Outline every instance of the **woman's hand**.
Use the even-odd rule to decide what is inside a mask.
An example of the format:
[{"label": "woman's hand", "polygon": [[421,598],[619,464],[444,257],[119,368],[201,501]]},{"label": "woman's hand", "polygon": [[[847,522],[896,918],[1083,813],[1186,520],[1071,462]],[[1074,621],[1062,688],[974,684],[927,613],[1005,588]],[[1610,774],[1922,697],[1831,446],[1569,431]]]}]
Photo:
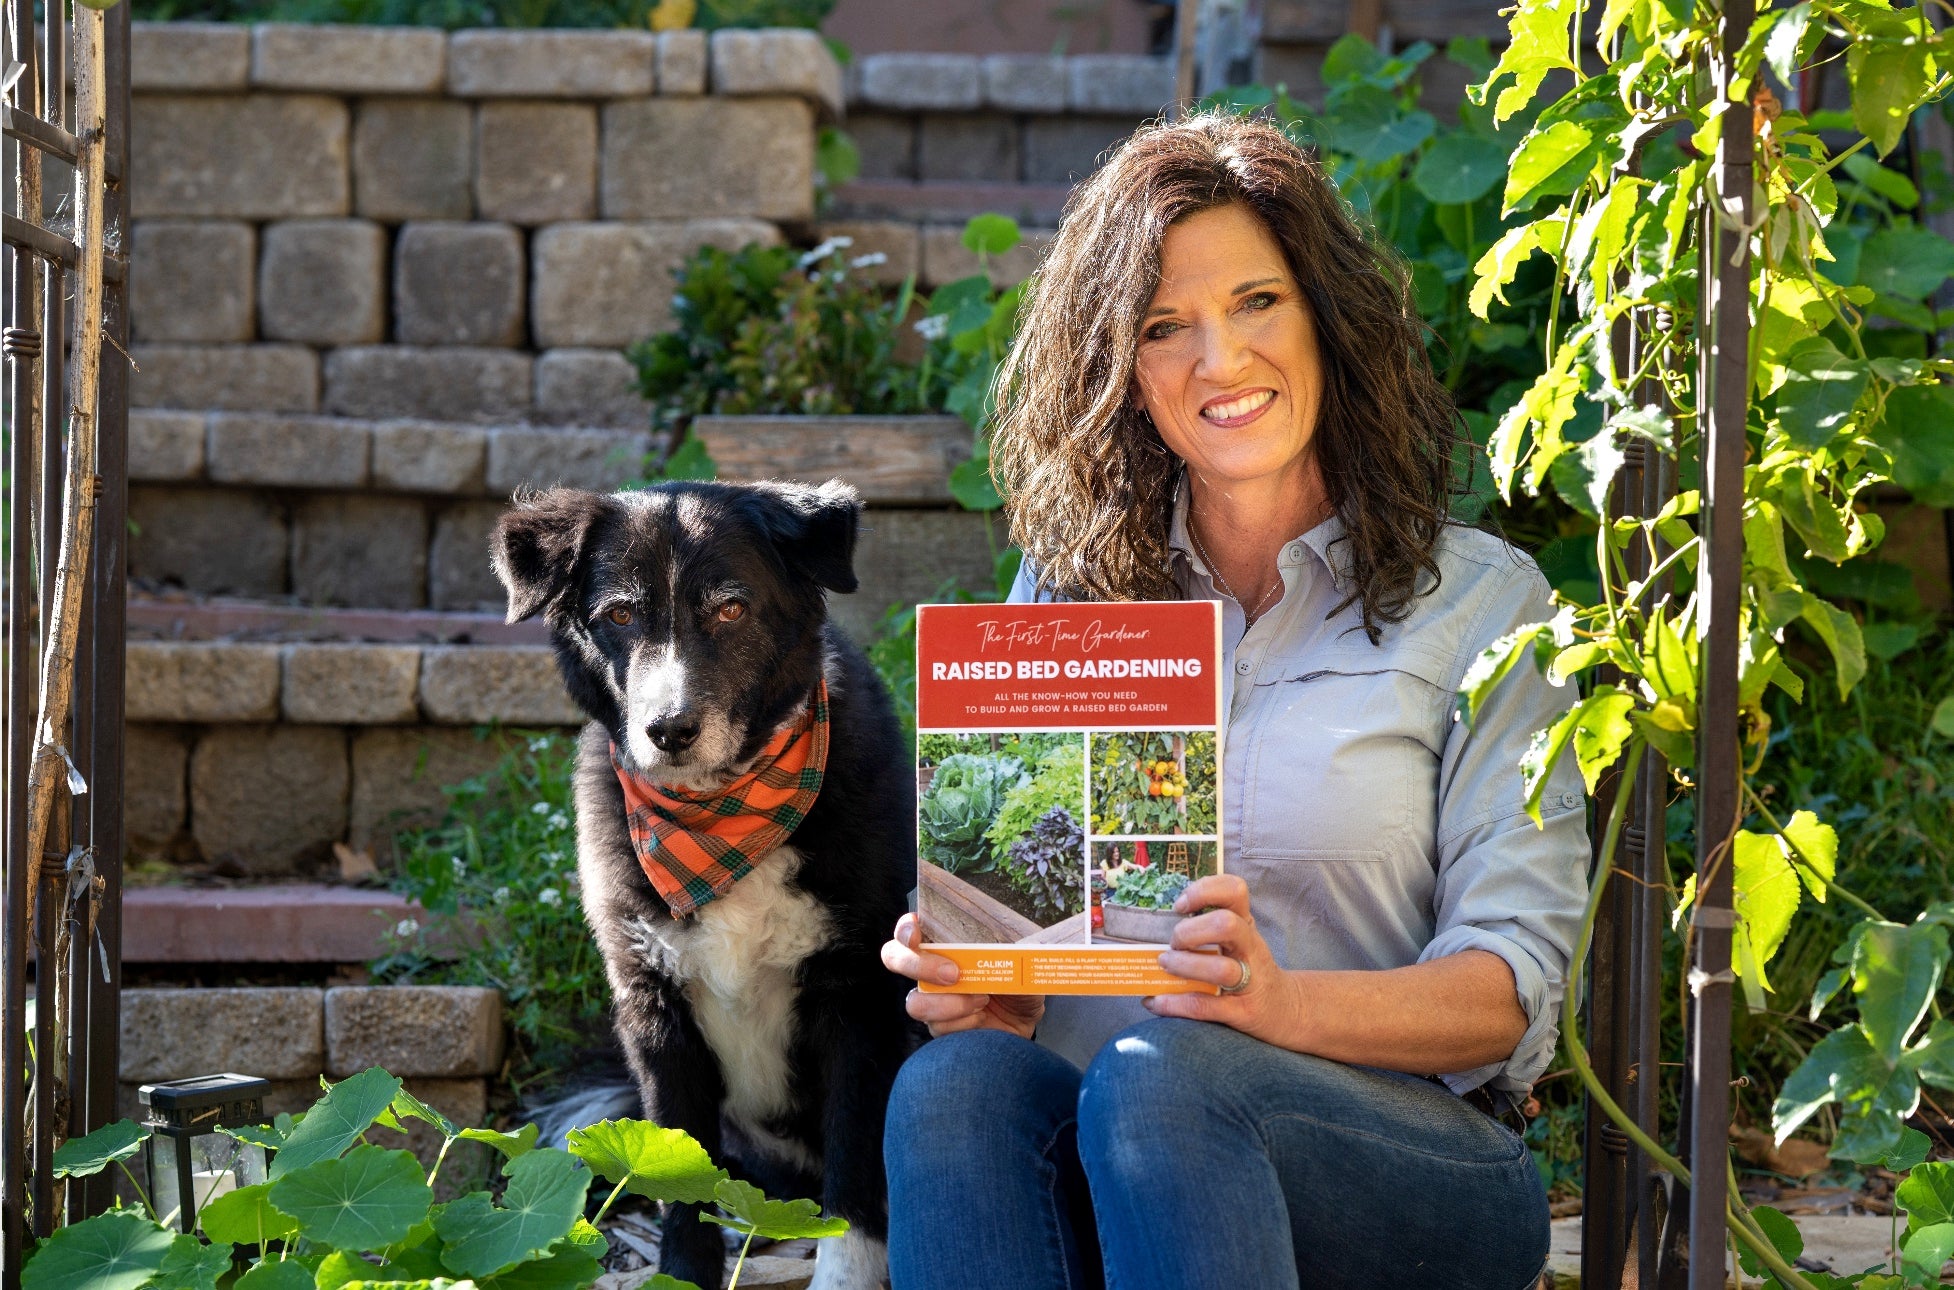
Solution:
[{"label": "woman's hand", "polygon": [[[929,993],[912,989],[906,998],[907,1015],[926,1024],[932,1036],[982,1028],[998,1029],[1030,1040],[1045,1009],[1044,996]],[[882,946],[881,960],[890,971],[913,980],[948,985],[958,980],[959,970],[953,961],[921,947],[917,916],[911,912],[900,917],[892,939]]]},{"label": "woman's hand", "polygon": [[[1287,1048],[1297,1033],[1301,1002],[1298,979],[1279,967],[1254,923],[1246,884],[1238,875],[1206,876],[1189,885],[1175,903],[1175,911],[1187,915],[1174,928],[1170,949],[1160,955],[1161,966],[1171,974],[1218,987],[1234,987],[1246,978],[1247,986],[1238,993],[1211,995],[1197,993],[1165,994],[1148,997],[1143,1002],[1154,1014],[1218,1022]],[[1219,946],[1221,955],[1195,952],[1199,947]]]}]

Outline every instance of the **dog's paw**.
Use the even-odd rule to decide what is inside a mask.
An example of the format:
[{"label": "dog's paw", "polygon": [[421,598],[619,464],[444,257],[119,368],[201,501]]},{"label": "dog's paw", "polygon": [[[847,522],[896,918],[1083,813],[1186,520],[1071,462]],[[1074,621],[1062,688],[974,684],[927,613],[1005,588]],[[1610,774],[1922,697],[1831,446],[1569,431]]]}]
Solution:
[{"label": "dog's paw", "polygon": [[817,1248],[816,1270],[807,1290],[878,1290],[887,1283],[887,1248],[883,1242],[856,1230],[851,1230],[842,1236],[821,1241]]}]

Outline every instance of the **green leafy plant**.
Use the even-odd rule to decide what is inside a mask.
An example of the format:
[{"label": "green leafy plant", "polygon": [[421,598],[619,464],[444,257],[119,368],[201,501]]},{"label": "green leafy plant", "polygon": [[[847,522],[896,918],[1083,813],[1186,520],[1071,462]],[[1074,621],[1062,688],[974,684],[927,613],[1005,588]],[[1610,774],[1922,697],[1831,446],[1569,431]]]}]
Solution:
[{"label": "green leafy plant", "polygon": [[[1946,47],[1921,10],[1815,0],[1760,15],[1735,63],[1729,101],[1709,92],[1720,36],[1714,10],[1639,0],[1612,3],[1591,27],[1571,0],[1524,0],[1511,12],[1511,42],[1473,100],[1526,127],[1508,165],[1500,208],[1512,221],[1476,263],[1469,304],[1484,319],[1534,255],[1554,273],[1537,378],[1501,416],[1487,447],[1500,496],[1552,488],[1585,512],[1601,517],[1629,440],[1693,463],[1704,436],[1698,273],[1720,267],[1698,239],[1739,215],[1718,200],[1712,156],[1731,112],[1755,135],[1753,207],[1735,235],[1749,239],[1752,328],[1744,387],[1750,444],[1741,507],[1744,546],[1738,702],[1746,754],[1764,752],[1771,728],[1770,688],[1798,701],[1807,691],[1793,654],[1827,660],[1825,682],[1846,699],[1867,671],[1866,637],[1858,617],[1829,598],[1813,570],[1871,552],[1884,531],[1861,497],[1879,479],[1940,480],[1933,463],[1954,452],[1949,360],[1893,357],[1868,344],[1870,313],[1899,318],[1912,289],[1883,258],[1848,269],[1830,246],[1842,199],[1835,176],[1853,156],[1894,150],[1912,113],[1954,85]],[[1886,918],[1840,880],[1838,831],[1799,801],[1772,806],[1746,781],[1744,822],[1729,854],[1735,889],[1732,965],[1749,1009],[1767,1009],[1771,966],[1805,906],[1849,904],[1862,916],[1814,1000],[1814,1016],[1850,982],[1859,1018],[1820,1040],[1781,1090],[1775,1123],[1780,1141],[1830,1101],[1842,1106],[1835,1156],[1907,1167],[1904,1122],[1925,1083],[1944,1078],[1937,1030],[1919,1034],[1948,959],[1945,919],[1934,906],[1912,921]],[[1698,495],[1691,477],[1660,515],[1596,524],[1593,596],[1564,598],[1554,619],[1518,630],[1482,656],[1462,685],[1462,715],[1471,722],[1491,688],[1522,662],[1581,685],[1569,712],[1537,737],[1518,768],[1535,819],[1552,768],[1571,754],[1591,790],[1611,767],[1631,781],[1647,748],[1659,750],[1683,788],[1692,787],[1701,688]],[[1563,1010],[1562,1032],[1572,1064],[1593,1099],[1661,1167],[1687,1182],[1690,1171],[1642,1131],[1594,1078],[1578,1029],[1579,976],[1623,825],[1624,793],[1608,819]],[[1727,1222],[1746,1264],[1786,1289],[1821,1284],[1793,1268],[1795,1228],[1733,1196]],[[1784,106],[1766,76],[1790,87],[1828,39],[1842,49],[1853,104],[1849,118],[1821,122]],[[1818,130],[1848,123],[1864,137],[1835,150]],[[1868,188],[1896,187],[1874,175],[1870,155],[1858,167]],[[1646,553],[1647,571],[1630,577],[1629,553]],[[1679,890],[1679,912],[1694,901],[1693,880]]]},{"label": "green leafy plant", "polygon": [[1007,796],[1013,789],[1030,780],[1022,761],[1014,757],[960,753],[944,758],[937,766],[928,787],[918,802],[923,856],[952,873],[989,870],[996,862],[985,837]]},{"label": "green leafy plant", "polygon": [[502,991],[518,1046],[511,1078],[546,1080],[578,1050],[606,1035],[609,994],[600,959],[583,921],[577,877],[572,780],[576,754],[575,739],[553,733],[492,732],[482,738],[500,743],[501,755],[493,769],[446,789],[450,805],[440,826],[400,834],[389,885],[427,910],[427,920],[406,919],[391,929],[389,950],[370,967],[377,981],[488,986]]},{"label": "green leafy plant", "polygon": [[[717,1206],[701,1217],[745,1235],[730,1284],[736,1286],[753,1240],[836,1237],[849,1228],[844,1220],[822,1216],[812,1200],[777,1201],[727,1175],[688,1134],[636,1120],[607,1121],[570,1132],[566,1150],[536,1147],[533,1124],[515,1133],[461,1128],[403,1088],[400,1080],[375,1067],[330,1087],[310,1111],[255,1130],[226,1130],[271,1149],[270,1181],[230,1190],[199,1211],[200,1235],[175,1231],[147,1207],[121,1208],[58,1229],[36,1247],[20,1273],[23,1290],[215,1290],[221,1281],[243,1290],[308,1290],[366,1286],[433,1287],[479,1285],[482,1290],[576,1290],[598,1280],[609,1244],[596,1227],[625,1192],[657,1201]],[[479,1190],[442,1204],[433,1201],[433,1185],[453,1145],[462,1139],[486,1142],[502,1154],[499,1194]],[[147,1127],[124,1120],[65,1145],[57,1167],[68,1177],[87,1177],[132,1156],[149,1134]],[[432,1127],[443,1139],[434,1167],[426,1171],[411,1152],[365,1144],[362,1137],[376,1126],[399,1130],[410,1119]],[[584,1218],[590,1185],[597,1178],[613,1185],[592,1219]],[[691,1284],[660,1276],[654,1283],[676,1290]]]},{"label": "green leafy plant", "polygon": [[995,859],[1003,861],[1017,840],[1031,832],[1036,823],[1052,809],[1063,808],[1074,821],[1083,818],[1085,794],[1084,751],[1081,741],[1075,737],[1058,742],[1040,752],[1019,748],[1008,749],[1007,754],[1021,756],[1028,750],[1034,759],[1030,776],[1008,791],[986,835]]},{"label": "green leafy plant", "polygon": [[1031,827],[1011,842],[1000,867],[1010,883],[1030,899],[1033,919],[1047,926],[1084,910],[1084,835],[1074,815],[1065,805],[1054,805],[1036,819]]},{"label": "green leafy plant", "polygon": [[1188,875],[1169,871],[1158,865],[1141,866],[1128,863],[1109,868],[1106,872],[1106,903],[1141,909],[1171,910],[1175,902],[1191,883]]}]

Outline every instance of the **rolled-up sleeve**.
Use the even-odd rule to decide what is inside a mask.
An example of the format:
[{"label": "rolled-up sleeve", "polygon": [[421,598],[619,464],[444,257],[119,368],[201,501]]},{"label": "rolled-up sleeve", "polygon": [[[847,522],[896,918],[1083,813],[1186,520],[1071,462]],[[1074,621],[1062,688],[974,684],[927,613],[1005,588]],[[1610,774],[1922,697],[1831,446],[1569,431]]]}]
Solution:
[{"label": "rolled-up sleeve", "polygon": [[[1533,735],[1556,721],[1578,697],[1572,687],[1555,687],[1525,661],[1494,688],[1471,727],[1455,716],[1446,739],[1440,765],[1433,938],[1418,958],[1422,963],[1473,948],[1493,953],[1509,965],[1528,1024],[1513,1053],[1505,1061],[1442,1076],[1455,1093],[1483,1085],[1522,1097],[1552,1060],[1568,967],[1584,906],[1590,854],[1582,779],[1571,752],[1556,766],[1542,797],[1540,827],[1527,814],[1519,764]],[[1508,577],[1472,632],[1460,671],[1484,648],[1514,628],[1552,616],[1546,581],[1529,562]]]}]

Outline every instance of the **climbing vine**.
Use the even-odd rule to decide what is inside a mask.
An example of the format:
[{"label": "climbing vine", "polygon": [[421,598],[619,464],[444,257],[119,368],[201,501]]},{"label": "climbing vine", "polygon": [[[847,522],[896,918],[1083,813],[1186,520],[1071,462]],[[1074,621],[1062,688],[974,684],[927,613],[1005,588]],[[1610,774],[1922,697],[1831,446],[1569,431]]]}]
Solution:
[{"label": "climbing vine", "polygon": [[[1603,520],[1594,538],[1600,593],[1588,601],[1561,596],[1555,617],[1504,637],[1468,673],[1461,700],[1468,721],[1500,680],[1524,661],[1580,688],[1568,713],[1536,736],[1519,769],[1536,816],[1551,769],[1571,754],[1590,789],[1613,767],[1628,781],[1647,750],[1659,752],[1680,788],[1694,787],[1705,609],[1695,575],[1702,543],[1698,481],[1706,400],[1699,354],[1701,241],[1712,220],[1749,242],[1749,320],[1739,679],[1741,761],[1755,765],[1771,729],[1764,697],[1772,686],[1802,700],[1803,682],[1787,656],[1820,651],[1842,696],[1865,674],[1867,643],[1859,620],[1816,590],[1814,573],[1877,548],[1884,526],[1863,504],[1872,485],[1892,480],[1933,504],[1954,504],[1954,360],[1934,357],[1934,334],[1954,322],[1929,302],[1954,269],[1954,245],[1909,218],[1920,197],[1906,177],[1877,163],[1901,148],[1914,115],[1954,87],[1954,43],[1931,20],[1954,13],[1942,0],[1902,9],[1856,0],[1810,0],[1759,14],[1731,67],[1721,67],[1717,9],[1680,0],[1521,0],[1510,16],[1510,44],[1472,99],[1527,129],[1509,158],[1502,213],[1509,225],[1477,262],[1468,303],[1481,320],[1498,321],[1508,288],[1530,258],[1544,255],[1556,277],[1538,377],[1493,428],[1487,455],[1500,494],[1577,491],[1604,518],[1611,485],[1632,451],[1675,457],[1681,487],[1657,516]],[[1748,1268],[1786,1287],[1931,1283],[1954,1244],[1954,1164],[1925,1163],[1927,1139],[1904,1125],[1926,1085],[1954,1089],[1954,1022],[1927,1018],[1947,964],[1954,908],[1939,905],[1901,922],[1850,891],[1833,828],[1812,809],[1775,814],[1745,780],[1742,823],[1729,856],[1734,883],[1733,971],[1748,1007],[1767,1006],[1770,966],[1803,902],[1842,901],[1862,914],[1808,1006],[1814,1021],[1849,993],[1857,1014],[1815,1044],[1773,1107],[1780,1141],[1828,1104],[1837,1104],[1836,1158],[1912,1171],[1898,1198],[1910,1221],[1902,1267],[1853,1281],[1793,1271],[1797,1234],[1781,1216],[1732,1201],[1727,1222]],[[1754,140],[1754,185],[1748,214],[1719,202],[1713,160],[1728,113],[1746,114]],[[1563,1029],[1589,1092],[1657,1164],[1687,1180],[1689,1172],[1612,1103],[1589,1069],[1576,1024],[1579,972],[1569,986]],[[1622,831],[1625,792],[1606,824],[1581,946],[1584,955]],[[1819,112],[1799,98],[1821,64],[1848,84],[1850,112]],[[1672,890],[1678,915],[1695,899],[1694,875]]]}]

